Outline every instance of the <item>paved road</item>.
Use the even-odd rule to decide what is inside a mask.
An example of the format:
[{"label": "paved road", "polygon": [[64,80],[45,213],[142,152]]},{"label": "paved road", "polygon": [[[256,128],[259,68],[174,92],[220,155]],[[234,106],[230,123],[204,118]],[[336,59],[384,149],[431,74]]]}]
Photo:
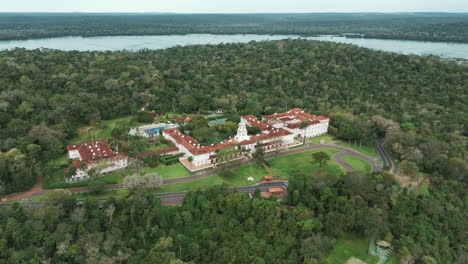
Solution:
[{"label": "paved road", "polygon": [[9,195],[0,199],[0,202],[8,201],[13,200],[18,200],[23,198],[27,198],[33,196],[38,195],[38,193],[43,193],[43,180],[42,176],[39,176],[37,179],[35,186],[30,190],[25,192],[14,194]]},{"label": "paved road", "polygon": [[358,158],[363,159],[370,163],[372,166],[372,171],[378,171],[383,169],[383,168],[378,162],[378,158],[374,158],[346,148],[344,148],[342,152],[338,153],[333,156],[334,161],[335,161],[343,167],[347,172],[351,172],[355,169],[349,164],[342,159],[345,156],[352,156]]},{"label": "paved road", "polygon": [[[228,191],[232,192],[236,190],[245,193],[253,193],[258,189],[261,191],[268,191],[268,188],[275,187],[281,187],[286,190],[288,186],[288,181],[275,181],[268,183],[261,183],[250,186],[241,187],[233,188],[228,188]],[[167,206],[171,206],[182,205],[185,196],[188,192],[174,192],[172,193],[166,193],[154,194],[155,197],[159,197],[162,205]],[[27,204],[33,208],[40,208],[41,204],[37,202],[32,202]],[[103,197],[101,198],[97,198],[100,204],[104,202],[110,198],[107,197]],[[86,201],[83,199],[77,199],[77,203],[82,203]],[[0,204],[3,206],[9,207],[13,204]]]},{"label": "paved road", "polygon": [[[377,171],[383,169],[377,162],[377,158],[373,158],[362,154],[351,149],[335,145],[327,144],[317,144],[309,143],[307,146],[293,149],[277,153],[269,153],[265,155],[266,159],[274,158],[317,149],[335,149],[343,152],[334,155],[333,159],[348,171],[353,171],[354,169],[348,164],[342,160],[342,157],[349,155],[367,160],[372,166],[372,170]],[[164,180],[164,184],[188,182],[207,177],[215,174],[219,172],[219,168],[186,177],[176,178]],[[43,194],[43,193],[52,190],[42,190],[42,184],[40,189],[34,189],[27,192],[12,196],[6,198],[6,201],[35,196]],[[388,155],[383,148],[383,142],[380,142],[377,149],[385,165],[390,164],[389,168],[393,168],[392,162]],[[257,162],[253,159],[246,160],[236,163],[230,165],[229,168],[236,168]],[[73,193],[87,192],[89,191],[87,187],[81,187],[77,188],[66,188]],[[115,184],[113,185],[106,185],[105,190],[114,190],[124,188],[123,184]]]},{"label": "paved road", "polygon": [[[282,187],[287,189],[288,183],[287,181],[276,181],[269,183],[262,183],[250,186],[233,188],[228,188],[228,191],[234,191],[236,190],[245,193],[251,193],[255,192],[258,188],[260,191],[268,191],[268,188],[275,187]],[[175,193],[170,193],[156,194],[155,196],[160,197],[162,205],[182,205],[185,196],[187,192],[179,192]]]},{"label": "paved road", "polygon": [[394,167],[393,161],[392,160],[390,156],[386,151],[384,147],[385,141],[381,141],[377,144],[377,148],[376,148],[380,156],[384,166],[383,167],[388,169],[391,173],[393,171]]}]

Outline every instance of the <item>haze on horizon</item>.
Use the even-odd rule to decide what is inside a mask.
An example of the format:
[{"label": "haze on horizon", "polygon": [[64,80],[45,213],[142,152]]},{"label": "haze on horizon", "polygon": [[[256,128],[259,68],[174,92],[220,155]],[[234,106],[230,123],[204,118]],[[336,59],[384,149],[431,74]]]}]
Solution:
[{"label": "haze on horizon", "polygon": [[468,1],[464,0],[383,0],[378,1],[374,0],[330,0],[326,1],[312,0],[234,0],[168,0],[164,1],[144,0],[82,0],[78,1],[64,0],[18,0],[14,1],[2,0],[0,2],[9,3],[0,5],[0,12],[160,12],[183,13],[305,13],[328,12],[468,12]]}]

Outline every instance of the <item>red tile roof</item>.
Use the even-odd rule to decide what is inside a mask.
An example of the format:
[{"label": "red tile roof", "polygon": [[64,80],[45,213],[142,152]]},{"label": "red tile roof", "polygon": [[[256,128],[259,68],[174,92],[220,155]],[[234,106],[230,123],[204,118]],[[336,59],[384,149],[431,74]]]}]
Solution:
[{"label": "red tile roof", "polygon": [[231,147],[235,147],[240,144],[243,145],[248,145],[257,142],[269,139],[293,134],[293,133],[283,129],[275,129],[270,127],[271,129],[269,133],[262,134],[255,136],[251,136],[250,140],[246,140],[241,142],[236,141],[233,137],[227,139],[223,142],[205,146],[201,146],[197,140],[189,136],[182,134],[177,128],[173,128],[164,130],[162,132],[170,136],[175,140],[177,144],[184,146],[188,151],[194,155],[204,154],[214,152],[217,148],[219,150]]},{"label": "red tile roof", "polygon": [[272,128],[271,125],[265,123],[257,119],[255,116],[251,115],[242,116],[242,118],[246,120],[250,126],[259,126],[262,131],[271,129]]},{"label": "red tile roof", "polygon": [[[309,122],[309,124],[317,124],[321,122],[321,121],[325,121],[329,119],[328,117],[321,116],[317,116],[307,113],[302,109],[298,108],[294,108],[292,109],[291,109],[287,112],[270,115],[263,116],[263,119],[270,120],[276,119],[280,121],[285,122],[287,127],[292,129],[297,128],[299,127],[301,122],[305,120]],[[292,123],[290,122],[295,120],[298,122],[294,122]]]},{"label": "red tile roof", "polygon": [[177,118],[174,120],[177,124],[178,123],[183,122],[184,124],[188,124],[194,117],[199,116],[198,114],[194,114],[190,116],[188,116]]},{"label": "red tile roof", "polygon": [[126,154],[122,152],[114,152],[110,147],[107,140],[103,139],[104,140],[100,140],[80,143],[79,144],[67,145],[66,148],[69,151],[77,150],[80,154],[81,158],[84,162],[92,161],[102,159],[112,159],[116,158],[119,159],[123,158],[127,158]]}]

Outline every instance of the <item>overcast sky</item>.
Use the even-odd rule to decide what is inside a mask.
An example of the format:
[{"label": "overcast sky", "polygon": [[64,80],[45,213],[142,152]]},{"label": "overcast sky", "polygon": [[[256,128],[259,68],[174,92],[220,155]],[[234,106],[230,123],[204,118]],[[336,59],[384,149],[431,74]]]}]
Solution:
[{"label": "overcast sky", "polygon": [[189,13],[261,13],[298,12],[302,13],[313,12],[415,12],[419,11],[434,12],[468,12],[468,0],[0,0],[0,12],[166,12]]}]

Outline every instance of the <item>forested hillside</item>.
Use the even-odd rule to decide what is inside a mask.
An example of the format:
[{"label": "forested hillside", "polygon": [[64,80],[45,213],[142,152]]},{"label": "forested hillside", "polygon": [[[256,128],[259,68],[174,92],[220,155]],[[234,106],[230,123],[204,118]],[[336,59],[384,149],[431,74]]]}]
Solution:
[{"label": "forested hillside", "polygon": [[392,242],[402,263],[443,264],[463,264],[467,261],[465,220],[467,216],[466,203],[445,189],[451,184],[443,184],[442,190],[435,189],[428,195],[420,195],[401,190],[390,173],[375,173],[371,176],[363,173],[349,173],[338,178],[330,178],[317,175],[305,175],[298,172],[290,179],[289,198],[286,205],[279,204],[272,198],[265,200],[257,193],[252,200],[245,193],[229,193],[221,188],[189,194],[182,207],[163,207],[155,197],[138,190],[125,199],[110,199],[100,207],[94,198],[79,206],[73,197],[65,191],[48,192],[42,199],[42,208],[36,209],[16,205],[11,208],[0,207],[0,263],[146,263],[150,264],[209,263],[278,263],[338,264],[326,258],[335,242],[346,233],[367,237],[380,237]]},{"label": "forested hillside", "polygon": [[260,115],[283,111],[293,107],[301,107],[312,113],[333,117],[329,132],[342,139],[364,144],[383,138],[387,139],[387,147],[408,174],[423,172],[430,183],[426,192],[413,192],[401,187],[391,174],[379,172],[372,175],[346,174],[332,179],[297,173],[290,179],[289,196],[285,206],[258,198],[250,199],[244,194],[221,195],[220,190],[189,196],[182,208],[161,208],[157,201],[137,191],[125,199],[108,202],[101,211],[93,200],[78,208],[72,197],[65,194],[50,193],[43,198],[43,207],[36,211],[22,208],[0,209],[0,263],[34,263],[50,259],[52,263],[152,263],[159,259],[163,263],[297,263],[322,263],[333,242],[347,233],[383,237],[392,242],[404,263],[466,263],[467,175],[467,122],[468,68],[433,57],[407,56],[375,51],[348,45],[300,40],[288,40],[259,43],[180,47],[165,50],[132,52],[67,52],[48,50],[16,50],[0,52],[0,192],[7,193],[24,190],[33,185],[35,176],[53,159],[63,155],[65,141],[76,135],[76,129],[83,125],[135,113],[144,102],[149,102],[150,110],[190,113],[221,108],[232,113]]},{"label": "forested hillside", "polygon": [[43,13],[1,13],[0,18],[0,40],[40,38],[66,36],[88,36],[147,35],[164,35],[201,33],[224,34],[296,34],[306,36],[322,34],[364,34],[364,36],[354,35],[355,37],[433,41],[468,42],[468,15],[463,13],[351,13],[347,14],[331,13],[307,14],[105,14],[67,13],[63,14]]},{"label": "forested hillside", "polygon": [[148,101],[152,109],[184,113],[195,113],[199,111],[221,108],[245,114],[260,115],[283,111],[293,107],[302,107],[313,113],[334,116],[331,131],[343,139],[367,142],[386,136],[397,157],[411,162],[426,172],[436,172],[460,179],[459,171],[464,168],[466,155],[467,91],[468,72],[466,67],[429,57],[407,56],[369,50],[348,45],[299,40],[174,48],[160,51],[120,52],[67,52],[47,50],[18,50],[0,52],[0,149],[1,187],[6,192],[22,190],[33,184],[33,169],[64,153],[64,141],[76,135],[76,127],[91,122],[125,116],[136,111],[141,104]]}]

